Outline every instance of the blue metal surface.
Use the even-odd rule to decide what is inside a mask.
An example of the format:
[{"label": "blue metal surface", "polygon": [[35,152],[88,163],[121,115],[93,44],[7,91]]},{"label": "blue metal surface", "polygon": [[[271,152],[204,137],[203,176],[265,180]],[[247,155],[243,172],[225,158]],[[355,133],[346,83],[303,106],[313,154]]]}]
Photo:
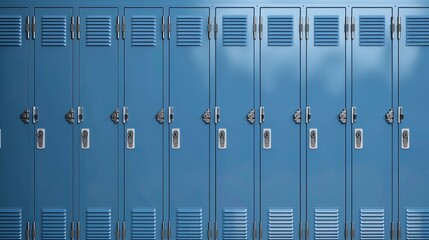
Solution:
[{"label": "blue metal surface", "polygon": [[356,227],[356,237],[360,239],[389,239],[389,225],[392,220],[392,140],[392,125],[385,121],[385,115],[392,106],[392,41],[390,31],[390,24],[392,13],[392,8],[353,8],[352,12],[356,25],[356,37],[352,43],[352,105],[356,108],[357,118],[353,126],[351,136],[354,138],[356,129],[363,129],[363,144],[362,149],[356,149],[354,139],[352,149],[352,169],[353,221]]},{"label": "blue metal surface", "polygon": [[[254,219],[254,188],[253,184],[254,172],[254,126],[247,122],[247,115],[254,107],[254,41],[252,31],[254,8],[216,8],[216,16],[219,26],[219,31],[216,42],[216,106],[220,106],[220,121],[217,125],[216,138],[218,129],[223,128],[227,129],[227,149],[216,149],[216,218],[219,229],[219,239],[247,239],[252,237],[252,223]],[[218,139],[215,145],[218,146]]]},{"label": "blue metal surface", "polygon": [[300,106],[300,73],[301,43],[299,31],[300,15],[300,8],[261,8],[261,14],[265,28],[263,34],[261,45],[261,104],[264,108],[265,116],[264,121],[261,125],[261,141],[263,145],[263,129],[271,129],[271,149],[265,149],[261,145],[261,221],[263,225],[263,239],[296,239],[299,235],[300,203],[300,125],[294,122],[292,116]]},{"label": "blue metal surface", "polygon": [[[427,143],[428,129],[426,125],[426,115],[427,103],[426,99],[427,95],[428,84],[426,80],[429,73],[427,66],[427,62],[429,57],[429,41],[428,37],[429,29],[429,8],[423,8],[419,9],[413,8],[399,8],[399,15],[402,19],[403,29],[401,38],[399,42],[399,106],[403,107],[404,114],[404,119],[399,125],[399,221],[401,225],[402,233],[401,239],[429,239],[429,227],[427,223],[429,208],[429,194],[426,190],[429,183],[429,153]],[[402,130],[409,128],[409,149],[403,149],[401,145],[402,136]]]},{"label": "blue metal surface", "polygon": [[80,217],[83,239],[109,239],[115,235],[114,226],[117,220],[118,198],[118,127],[110,119],[111,113],[117,108],[118,96],[118,42],[115,31],[115,26],[118,8],[80,8],[81,26],[82,35],[79,44],[79,75],[80,87],[79,91],[80,101],[79,106],[83,106],[83,121],[79,128],[90,128],[90,149],[80,149],[79,168],[79,179]]},{"label": "blue metal surface", "polygon": [[0,119],[1,138],[0,157],[0,239],[22,239],[25,233],[25,224],[29,218],[29,186],[30,151],[29,144],[29,126],[19,120],[19,116],[24,110],[28,108],[29,102],[28,92],[29,90],[29,63],[28,59],[29,49],[29,43],[26,39],[25,28],[26,17],[28,14],[28,8],[0,8],[0,28],[2,38],[0,40],[0,108],[2,112]]},{"label": "blue metal surface", "polygon": [[[170,180],[170,187],[169,191],[170,203],[169,213],[171,225],[172,239],[206,239],[207,226],[209,219],[209,154],[210,138],[209,125],[203,122],[202,115],[209,107],[209,95],[210,91],[209,84],[210,50],[207,27],[209,15],[209,8],[172,8],[168,11],[171,18],[171,39],[169,43],[169,106],[174,107],[174,118],[170,126],[169,162]],[[180,149],[173,149],[171,145],[172,138],[171,133],[173,128],[180,128]]]},{"label": "blue metal surface", "polygon": [[161,239],[160,231],[161,227],[163,208],[163,125],[158,123],[155,118],[156,113],[162,108],[163,72],[163,42],[161,34],[163,8],[124,8],[125,15],[128,26],[125,38],[125,104],[128,108],[129,114],[129,119],[125,126],[125,136],[127,136],[127,129],[135,129],[135,149],[125,149],[125,220],[130,239]]},{"label": "blue metal surface", "polygon": [[[39,109],[39,121],[35,125],[36,129],[45,129],[45,149],[35,149],[35,221],[40,223],[41,231],[37,232],[39,239],[46,239],[50,236],[59,239],[68,239],[69,234],[68,227],[72,219],[72,205],[73,169],[72,165],[73,157],[73,148],[72,139],[73,126],[66,121],[65,116],[72,106],[73,60],[73,51],[74,45],[70,35],[70,20],[73,13],[73,8],[36,8],[35,13],[38,26],[36,33],[35,48],[35,104]],[[33,138],[37,137],[37,131],[34,131]]]},{"label": "blue metal surface", "polygon": [[[309,38],[307,42],[307,106],[311,108],[311,119],[307,127],[317,129],[317,149],[311,149],[307,145],[307,216],[310,232],[310,239],[340,239],[344,238],[345,206],[345,126],[338,121],[338,115],[345,106],[345,37],[344,32],[345,8],[307,8],[307,14],[309,21]],[[308,143],[310,141],[310,130],[307,134]]]}]

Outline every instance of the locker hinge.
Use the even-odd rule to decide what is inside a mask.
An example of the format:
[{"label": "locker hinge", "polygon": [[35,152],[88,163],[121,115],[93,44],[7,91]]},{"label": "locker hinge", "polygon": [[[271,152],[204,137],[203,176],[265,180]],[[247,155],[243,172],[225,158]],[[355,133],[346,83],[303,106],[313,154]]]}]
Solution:
[{"label": "locker hinge", "polygon": [[345,226],[344,237],[345,235],[344,239],[347,240],[348,240],[348,222],[345,222]]},{"label": "locker hinge", "polygon": [[263,38],[263,18],[261,15],[259,18],[259,39],[262,40]]},{"label": "locker hinge", "polygon": [[256,16],[254,16],[253,21],[253,39],[256,40],[257,28],[257,20]]},{"label": "locker hinge", "polygon": [[305,239],[308,240],[309,238],[309,224],[307,220],[305,228]]},{"label": "locker hinge", "polygon": [[401,17],[398,17],[397,20],[397,37],[399,41],[401,38],[402,28]]},{"label": "locker hinge", "polygon": [[352,17],[351,20],[351,39],[354,40],[355,36],[355,17]]},{"label": "locker hinge", "polygon": [[128,121],[129,120],[129,116],[128,107],[124,106],[123,109],[123,122],[125,125]]},{"label": "locker hinge", "polygon": [[398,107],[398,124],[402,123],[403,119],[404,121],[404,116],[403,107]]},{"label": "locker hinge", "polygon": [[76,239],[79,240],[80,240],[81,232],[80,226],[80,222],[77,222],[76,227]]},{"label": "locker hinge", "polygon": [[395,234],[394,229],[395,225],[394,222],[391,222],[391,227],[390,236],[392,240],[396,239],[395,238]]},{"label": "locker hinge", "polygon": [[300,17],[299,22],[299,32],[300,40],[304,39],[303,38],[303,19],[304,18]]},{"label": "locker hinge", "polygon": [[118,15],[116,19],[116,24],[115,28],[116,32],[116,37],[119,41],[120,37],[120,18]]},{"label": "locker hinge", "polygon": [[397,226],[397,239],[400,240],[401,240],[402,234],[400,221],[399,223],[398,221]]},{"label": "locker hinge", "polygon": [[352,107],[352,113],[351,111],[352,118],[351,122],[352,124],[356,122],[357,118],[357,114],[356,107]]},{"label": "locker hinge", "polygon": [[311,108],[310,107],[306,107],[306,122],[307,124],[310,123],[311,119]]},{"label": "locker hinge", "polygon": [[263,238],[263,229],[262,222],[260,222],[259,227],[259,240],[262,240]]},{"label": "locker hinge", "polygon": [[30,18],[28,15],[26,18],[25,33],[26,31],[26,39],[29,40],[30,38]]},{"label": "locker hinge", "polygon": [[303,222],[300,222],[299,225],[299,240],[302,240],[303,236]]},{"label": "locker hinge", "polygon": [[208,225],[207,236],[208,240],[210,240],[212,235],[211,232],[211,225],[209,220]]},{"label": "locker hinge", "polygon": [[247,115],[247,119],[250,124],[254,124],[255,122],[255,111],[253,108]]},{"label": "locker hinge", "polygon": [[74,240],[75,238],[75,227],[74,222],[71,222],[70,236],[71,240]]},{"label": "locker hinge", "polygon": [[204,113],[202,117],[204,123],[209,124],[211,121],[211,112],[209,107]]},{"label": "locker hinge", "polygon": [[164,222],[162,222],[161,227],[161,239],[164,240],[165,236],[165,226]]},{"label": "locker hinge", "polygon": [[36,222],[33,222],[32,227],[32,240],[35,240],[37,235],[36,228]]},{"label": "locker hinge", "polygon": [[265,119],[265,109],[262,105],[259,110],[260,115],[259,118],[261,124],[264,123]]},{"label": "locker hinge", "polygon": [[66,113],[65,117],[66,121],[70,124],[74,124],[74,109],[72,108]]},{"label": "locker hinge", "polygon": [[393,124],[394,122],[394,109],[388,109],[390,110],[386,113],[385,118],[386,122],[390,124]]},{"label": "locker hinge", "polygon": [[346,124],[347,122],[347,109],[344,108],[340,113],[339,116],[339,120],[342,124]]},{"label": "locker hinge", "polygon": [[253,239],[256,240],[257,236],[257,230],[256,223],[254,220],[253,225]]},{"label": "locker hinge", "polygon": [[345,35],[345,39],[348,40],[349,25],[349,18],[347,17],[345,17],[345,22],[344,29]]},{"label": "locker hinge", "polygon": [[35,40],[36,38],[36,18],[37,17],[33,16],[32,21],[32,39]]},{"label": "locker hinge", "polygon": [[110,117],[112,122],[115,124],[118,124],[119,122],[119,110],[117,107],[112,113]]},{"label": "locker hinge", "polygon": [[217,17],[215,17],[214,30],[214,35],[215,41],[217,39],[218,29],[218,21]]},{"label": "locker hinge", "polygon": [[162,40],[166,39],[165,38],[165,17],[163,16],[161,20],[162,22],[161,26]]},{"label": "locker hinge", "polygon": [[30,224],[28,221],[26,224],[26,231],[25,232],[26,236],[26,240],[30,240]]},{"label": "locker hinge", "polygon": [[28,124],[30,120],[30,111],[28,108],[22,112],[20,116],[21,121],[25,124]]},{"label": "locker hinge", "polygon": [[220,121],[220,107],[215,107],[215,123],[219,123]]},{"label": "locker hinge", "polygon": [[300,124],[302,120],[302,115],[300,107],[298,110],[296,110],[293,116],[294,121],[296,124]]},{"label": "locker hinge", "polygon": [[171,238],[171,224],[172,223],[168,222],[168,226],[167,235],[168,240],[172,239]]},{"label": "locker hinge", "polygon": [[351,222],[351,240],[354,240],[355,236],[355,226],[354,222]]},{"label": "locker hinge", "polygon": [[80,40],[81,34],[81,20],[80,16],[77,17],[76,30],[77,40]]},{"label": "locker hinge", "polygon": [[218,238],[218,226],[217,221],[215,221],[214,228],[214,240],[217,240]]},{"label": "locker hinge", "polygon": [[208,34],[208,39],[211,40],[211,36],[212,26],[210,15],[208,18],[207,30]]},{"label": "locker hinge", "polygon": [[168,20],[168,30],[167,28],[168,32],[168,38],[170,41],[171,37],[171,18],[169,15]]},{"label": "locker hinge", "polygon": [[122,240],[126,240],[126,225],[125,220],[122,224]]},{"label": "locker hinge", "polygon": [[78,113],[77,111],[78,117],[77,121],[79,125],[81,123],[82,123],[84,119],[83,107],[79,106],[78,109]]},{"label": "locker hinge", "polygon": [[393,17],[391,17],[391,38],[392,40],[395,39],[395,18]]},{"label": "locker hinge", "polygon": [[307,15],[306,17],[305,30],[306,40],[310,39],[309,38],[309,18]]},{"label": "locker hinge", "polygon": [[174,108],[172,107],[168,107],[168,121],[169,123],[173,123],[174,119]]},{"label": "locker hinge", "polygon": [[164,110],[162,107],[160,110],[156,115],[156,120],[159,121],[157,122],[161,124],[164,123]]},{"label": "locker hinge", "polygon": [[116,224],[116,235],[115,233],[116,237],[116,240],[119,240],[120,236],[120,224],[118,221]]},{"label": "locker hinge", "polygon": [[73,16],[72,15],[71,20],[70,27],[71,39],[74,40],[75,36],[75,17]]},{"label": "locker hinge", "polygon": [[33,116],[33,123],[36,124],[39,120],[39,108],[35,106],[33,108],[33,114],[32,112]]},{"label": "locker hinge", "polygon": [[124,15],[122,18],[122,29],[121,27],[122,33],[122,39],[125,40],[126,38],[126,18]]}]

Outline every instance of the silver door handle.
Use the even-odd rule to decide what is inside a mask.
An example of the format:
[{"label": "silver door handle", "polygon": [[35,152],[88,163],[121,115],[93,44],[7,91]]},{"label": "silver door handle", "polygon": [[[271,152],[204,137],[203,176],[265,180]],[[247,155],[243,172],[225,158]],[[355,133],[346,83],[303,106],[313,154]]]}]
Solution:
[{"label": "silver door handle", "polygon": [[41,129],[37,129],[37,149],[45,149],[45,129],[39,128]]},{"label": "silver door handle", "polygon": [[410,148],[410,129],[406,128],[407,129],[402,129],[401,132],[401,140],[402,138],[401,144],[401,148],[406,150]]},{"label": "silver door handle", "polygon": [[127,128],[127,149],[135,149],[135,129],[133,129],[129,128],[128,130]]},{"label": "silver door handle", "polygon": [[310,143],[309,141],[310,149],[317,149],[318,147],[318,130],[314,128],[311,128],[309,131],[309,135]]},{"label": "silver door handle", "polygon": [[355,129],[355,149],[363,149],[363,129],[359,128]]},{"label": "silver door handle", "polygon": [[180,149],[180,129],[178,128],[173,128],[172,131],[172,149]]},{"label": "silver door handle", "polygon": [[81,148],[84,149],[89,149],[90,147],[90,129],[86,128],[82,128],[84,129],[81,129]]},{"label": "silver door handle", "polygon": [[226,149],[227,147],[227,129],[225,128],[220,128],[218,131],[218,148],[221,149]]},{"label": "silver door handle", "polygon": [[271,149],[271,137],[272,139],[271,133],[271,129],[267,128],[263,129],[263,148],[266,149]]}]

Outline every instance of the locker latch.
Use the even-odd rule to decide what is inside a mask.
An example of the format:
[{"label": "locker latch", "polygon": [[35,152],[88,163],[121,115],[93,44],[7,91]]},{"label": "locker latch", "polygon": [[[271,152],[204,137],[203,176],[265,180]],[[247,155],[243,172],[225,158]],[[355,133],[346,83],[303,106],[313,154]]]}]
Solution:
[{"label": "locker latch", "polygon": [[39,120],[39,108],[37,107],[33,107],[33,123],[36,124]]},{"label": "locker latch", "polygon": [[30,121],[30,111],[29,109],[25,109],[27,110],[23,110],[25,111],[21,113],[20,117],[21,121],[25,124],[28,124]]},{"label": "locker latch", "polygon": [[81,130],[81,148],[84,149],[89,149],[90,147],[90,130],[87,128]]},{"label": "locker latch", "polygon": [[71,109],[70,109],[69,113],[68,111],[65,117],[67,122],[70,124],[74,124],[74,112],[73,108]]},{"label": "locker latch", "polygon": [[302,116],[301,109],[297,109],[299,110],[296,110],[293,116],[293,118],[296,124],[300,124],[302,120]]},{"label": "locker latch", "polygon": [[172,148],[175,149],[180,149],[180,129],[176,128],[173,128],[172,131]]},{"label": "locker latch", "polygon": [[351,122],[352,124],[356,122],[357,118],[357,114],[356,107],[352,107],[352,118]]},{"label": "locker latch", "polygon": [[115,109],[113,113],[111,115],[111,120],[114,124],[118,124],[119,122],[119,109]]},{"label": "locker latch", "polygon": [[266,149],[271,149],[271,129],[263,129],[263,148]]},{"label": "locker latch", "polygon": [[343,109],[340,113],[339,116],[339,120],[342,124],[346,124],[347,122],[347,109]]},{"label": "locker latch", "polygon": [[209,124],[211,121],[211,112],[209,107],[204,113],[202,117],[202,118],[204,122],[204,123]]},{"label": "locker latch", "polygon": [[247,115],[247,119],[249,123],[254,124],[255,122],[255,111],[253,108]]},{"label": "locker latch", "polygon": [[363,129],[359,128],[360,129],[355,129],[355,149],[363,149]]},{"label": "locker latch", "polygon": [[83,122],[84,118],[83,107],[78,106],[80,107],[78,107],[78,111],[77,115],[78,113],[78,118],[77,120],[79,124]]},{"label": "locker latch", "polygon": [[317,137],[318,139],[317,133],[317,129],[310,129],[310,149],[316,149],[318,148]]},{"label": "locker latch", "polygon": [[398,107],[398,123],[402,123],[404,119],[404,116],[403,107]]},{"label": "locker latch", "polygon": [[386,113],[385,118],[387,123],[388,122],[390,124],[392,124],[394,121],[394,111],[395,110],[391,109]]},{"label": "locker latch", "polygon": [[218,145],[219,149],[226,149],[227,147],[227,130],[224,128],[220,128],[218,131]]},{"label": "locker latch", "polygon": [[127,149],[134,149],[135,147],[135,129],[127,129]]},{"label": "locker latch", "polygon": [[124,124],[128,122],[129,118],[129,116],[128,107],[125,107],[124,105],[123,110],[123,122]]},{"label": "locker latch", "polygon": [[401,134],[402,139],[401,143],[402,143],[401,145],[402,149],[409,149],[410,147],[410,130],[408,129],[402,129]]},{"label": "locker latch", "polygon": [[37,129],[37,149],[44,149],[45,147],[45,129]]},{"label": "locker latch", "polygon": [[159,121],[157,122],[161,124],[164,123],[164,109],[160,109],[160,110],[156,115],[156,120]]}]

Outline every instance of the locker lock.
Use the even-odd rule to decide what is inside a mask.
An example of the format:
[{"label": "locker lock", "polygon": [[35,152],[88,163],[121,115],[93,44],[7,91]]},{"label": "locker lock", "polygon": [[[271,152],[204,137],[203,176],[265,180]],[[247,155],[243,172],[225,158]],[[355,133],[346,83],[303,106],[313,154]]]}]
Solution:
[{"label": "locker lock", "polygon": [[301,110],[302,109],[299,109],[294,113],[293,118],[296,124],[300,124],[301,122],[302,117]]},{"label": "locker lock", "polygon": [[385,118],[386,122],[390,124],[392,124],[394,121],[394,111],[395,110],[391,109],[386,113]]},{"label": "locker lock", "polygon": [[164,123],[164,109],[161,109],[156,115],[156,119],[160,125],[161,124]]},{"label": "locker lock", "polygon": [[74,124],[74,110],[72,109],[71,108],[69,112],[67,112],[67,114],[65,115],[66,121],[70,124]]},{"label": "locker lock", "polygon": [[211,112],[209,107],[204,113],[202,117],[204,122],[204,123],[209,124],[211,121]]},{"label": "locker lock", "polygon": [[250,124],[254,124],[255,122],[255,111],[253,108],[247,115],[247,119]]},{"label": "locker lock", "polygon": [[119,122],[119,109],[115,109],[115,110],[111,115],[111,120],[114,124],[118,124]]},{"label": "locker lock", "polygon": [[21,121],[25,124],[28,124],[30,121],[30,111],[31,110],[27,109],[22,113],[21,113],[20,117]]},{"label": "locker lock", "polygon": [[339,120],[342,124],[346,124],[347,122],[347,109],[343,109],[340,113],[339,116]]}]

